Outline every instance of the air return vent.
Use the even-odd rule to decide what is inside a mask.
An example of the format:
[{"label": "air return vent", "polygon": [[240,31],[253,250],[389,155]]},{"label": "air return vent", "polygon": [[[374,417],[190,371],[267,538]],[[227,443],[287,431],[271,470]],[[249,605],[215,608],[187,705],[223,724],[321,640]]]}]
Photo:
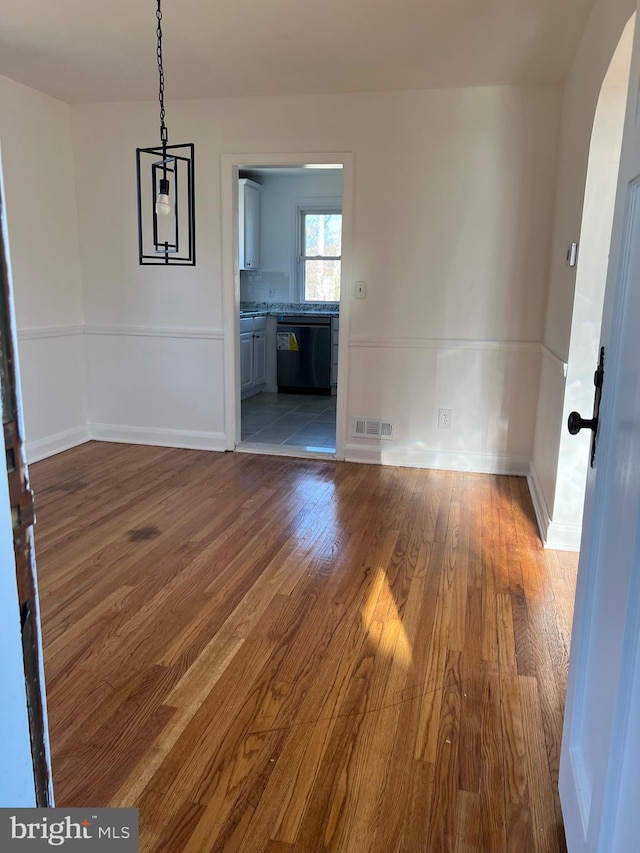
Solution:
[{"label": "air return vent", "polygon": [[355,437],[394,440],[394,427],[392,421],[385,421],[367,418],[353,417],[351,434]]}]

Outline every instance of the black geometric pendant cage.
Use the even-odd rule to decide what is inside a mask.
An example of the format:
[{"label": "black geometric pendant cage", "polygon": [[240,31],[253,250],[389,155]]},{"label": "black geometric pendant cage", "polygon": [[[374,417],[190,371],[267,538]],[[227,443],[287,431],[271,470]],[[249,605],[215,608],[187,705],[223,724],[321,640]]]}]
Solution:
[{"label": "black geometric pendant cage", "polygon": [[159,146],[136,150],[137,164],[138,227],[139,235],[139,262],[143,265],[158,264],[195,265],[195,207],[194,184],[194,144]]},{"label": "black geometric pendant cage", "polygon": [[162,53],[161,0],[157,0],[157,55],[159,78],[160,130],[160,144],[149,148],[136,148],[139,261],[140,265],[195,265],[195,161],[193,144],[168,145],[168,132],[165,123],[164,90],[164,75]]}]

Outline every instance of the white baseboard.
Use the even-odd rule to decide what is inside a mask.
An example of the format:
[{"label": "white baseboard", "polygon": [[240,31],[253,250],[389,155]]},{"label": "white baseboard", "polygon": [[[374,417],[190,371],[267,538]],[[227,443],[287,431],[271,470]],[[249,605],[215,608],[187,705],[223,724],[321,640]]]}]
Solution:
[{"label": "white baseboard", "polygon": [[527,481],[539,530],[540,536],[544,546],[547,547],[548,532],[551,521],[549,510],[544,495],[534,464],[531,462],[529,466],[529,470],[527,474]]},{"label": "white baseboard", "polygon": [[412,450],[405,448],[392,448],[385,446],[370,446],[351,443],[345,447],[345,461],[405,467],[414,467],[480,473],[505,474],[525,476],[529,469],[529,459],[525,457],[507,456],[461,451],[429,450]]},{"label": "white baseboard", "polygon": [[134,426],[109,424],[92,423],[89,427],[91,438],[97,440],[115,442],[203,450],[222,451],[226,450],[226,438],[224,433]]},{"label": "white baseboard", "polygon": [[546,549],[579,552],[580,548],[582,529],[581,525],[575,524],[569,524],[551,521],[548,527],[546,540],[544,544]]},{"label": "white baseboard", "polygon": [[545,548],[552,550],[572,551],[576,552],[580,550],[581,534],[582,530],[581,525],[561,523],[552,520],[534,464],[531,462],[527,479],[541,539]]},{"label": "white baseboard", "polygon": [[82,425],[30,442],[26,442],[26,455],[28,464],[36,462],[84,443],[90,440],[91,436],[87,425]]}]

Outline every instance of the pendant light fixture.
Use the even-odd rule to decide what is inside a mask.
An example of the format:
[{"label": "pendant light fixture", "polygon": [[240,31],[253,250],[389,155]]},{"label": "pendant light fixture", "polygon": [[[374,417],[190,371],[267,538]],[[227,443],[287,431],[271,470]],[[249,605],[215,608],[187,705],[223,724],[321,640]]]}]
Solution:
[{"label": "pendant light fixture", "polygon": [[164,88],[164,75],[162,45],[162,21],[161,0],[157,0],[157,57],[159,80],[158,98],[160,109],[160,144],[154,147],[137,149],[137,186],[139,253],[139,264],[144,265],[156,264],[169,265],[195,265],[194,145],[189,143],[180,145],[168,145],[168,129],[165,123]]}]

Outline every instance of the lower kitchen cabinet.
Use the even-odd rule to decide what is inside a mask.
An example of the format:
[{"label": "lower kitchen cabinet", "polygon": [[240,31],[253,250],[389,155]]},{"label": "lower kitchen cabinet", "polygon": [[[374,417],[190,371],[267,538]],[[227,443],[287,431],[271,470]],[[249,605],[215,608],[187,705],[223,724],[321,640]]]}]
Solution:
[{"label": "lower kitchen cabinet", "polygon": [[240,370],[241,378],[240,382],[241,398],[245,398],[259,392],[266,381],[266,317],[257,317],[255,318],[242,318],[240,322]]},{"label": "lower kitchen cabinet", "polygon": [[247,391],[253,387],[254,381],[253,338],[253,332],[248,333],[244,333],[240,335],[240,351],[241,373],[241,392]]}]

